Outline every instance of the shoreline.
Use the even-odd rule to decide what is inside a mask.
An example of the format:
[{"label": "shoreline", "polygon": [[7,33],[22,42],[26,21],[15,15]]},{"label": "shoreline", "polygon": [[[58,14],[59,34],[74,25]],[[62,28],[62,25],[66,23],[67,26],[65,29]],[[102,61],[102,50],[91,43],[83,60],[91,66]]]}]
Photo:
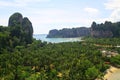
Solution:
[{"label": "shoreline", "polygon": [[[106,72],[103,78],[103,80],[113,80],[112,78],[115,78],[113,79],[115,80],[117,77],[118,79],[117,80],[119,79],[120,80],[120,68],[114,67],[115,66],[110,66],[110,68],[106,70]],[[117,75],[116,76],[116,74],[117,74]]]}]

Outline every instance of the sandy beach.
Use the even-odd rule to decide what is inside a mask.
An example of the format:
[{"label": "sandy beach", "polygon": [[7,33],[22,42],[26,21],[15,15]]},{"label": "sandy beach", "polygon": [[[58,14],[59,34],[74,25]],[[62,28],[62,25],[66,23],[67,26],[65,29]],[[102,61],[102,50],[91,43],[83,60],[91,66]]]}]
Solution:
[{"label": "sandy beach", "polygon": [[104,80],[120,80],[120,68],[118,68],[111,66],[109,69],[108,68],[104,77]]}]

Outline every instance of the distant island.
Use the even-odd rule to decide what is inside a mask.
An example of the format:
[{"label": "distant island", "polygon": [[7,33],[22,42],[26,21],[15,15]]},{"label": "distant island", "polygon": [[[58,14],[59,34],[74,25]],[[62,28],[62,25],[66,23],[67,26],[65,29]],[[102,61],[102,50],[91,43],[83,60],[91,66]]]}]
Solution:
[{"label": "distant island", "polygon": [[75,28],[69,29],[71,28],[66,28],[59,30],[56,29],[50,30],[48,36],[47,34],[47,38],[66,38],[73,37],[71,38],[75,37],[88,36],[90,35],[90,28],[82,27],[78,27],[80,28]]},{"label": "distant island", "polygon": [[72,29],[68,28],[64,28],[60,30],[54,29],[49,31],[49,35],[48,33],[47,38],[70,38],[77,37],[90,36],[98,38],[107,38],[116,37],[120,37],[120,22],[113,23],[109,21],[105,21],[105,23],[98,24],[95,22],[93,22],[90,28],[83,27],[73,28]]}]

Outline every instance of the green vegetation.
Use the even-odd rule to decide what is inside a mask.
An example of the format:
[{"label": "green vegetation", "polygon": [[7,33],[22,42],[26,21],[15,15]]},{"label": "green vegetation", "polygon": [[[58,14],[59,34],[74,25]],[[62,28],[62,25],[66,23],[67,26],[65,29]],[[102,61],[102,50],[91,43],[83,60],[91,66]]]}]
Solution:
[{"label": "green vegetation", "polygon": [[[20,21],[16,21],[12,23],[13,25],[8,27],[0,26],[0,80],[93,80],[99,77],[103,76],[103,72],[111,65],[120,65],[120,57],[119,55],[111,58],[107,57],[103,57],[101,51],[103,48],[107,50],[114,50],[120,53],[120,52],[119,48],[113,46],[120,45],[120,39],[118,38],[103,39],[103,38],[96,39],[94,38],[85,38],[83,42],[75,42],[57,43],[53,43],[41,42],[40,40],[36,40],[31,37],[33,31],[32,28],[30,21],[26,18],[23,19],[22,25],[16,24],[15,23]],[[107,47],[105,47],[105,45],[110,45]],[[106,62],[110,62],[107,65]],[[108,47],[111,45],[112,45],[112,47]],[[19,15],[18,12],[17,15]]]},{"label": "green vegetation", "polygon": [[99,50],[96,50],[96,47],[95,47],[91,45],[87,46],[82,44],[81,42],[66,43],[50,44],[52,43],[47,44],[44,42],[43,44],[41,41],[37,41],[35,40],[31,45],[30,43],[27,47],[21,46],[17,46],[15,47],[13,52],[5,51],[4,50],[0,56],[1,65],[0,68],[1,72],[0,78],[3,79],[8,80],[6,79],[12,80],[16,80],[14,79],[20,80],[24,80],[22,79],[29,80],[33,80],[31,79],[38,80],[71,80],[75,79],[80,80],[92,80],[101,75],[108,67],[108,65],[104,63],[104,59],[103,61],[102,58],[101,54]]},{"label": "green vegetation", "polygon": [[106,45],[110,45],[115,46],[120,45],[120,40],[119,42],[120,38],[99,38],[89,37],[85,37],[82,39],[90,43],[94,44],[95,42],[95,44]]},{"label": "green vegetation", "polygon": [[[2,51],[2,53],[0,56],[0,62],[1,60],[0,67],[1,73],[0,77],[1,79],[10,80],[33,80],[75,80],[73,79],[80,80],[91,80],[95,79],[95,78],[103,75],[102,73],[109,67],[109,65],[104,63],[107,61],[111,61],[111,63],[115,63],[117,59],[119,62],[119,59],[109,58],[107,59],[101,56],[100,47],[97,47],[92,44],[94,43],[86,42],[75,42],[61,43],[55,44],[43,42],[35,40],[34,40],[32,44],[28,44],[27,46],[16,46],[12,52],[6,50]],[[113,50],[110,48],[109,48],[109,49]]]}]

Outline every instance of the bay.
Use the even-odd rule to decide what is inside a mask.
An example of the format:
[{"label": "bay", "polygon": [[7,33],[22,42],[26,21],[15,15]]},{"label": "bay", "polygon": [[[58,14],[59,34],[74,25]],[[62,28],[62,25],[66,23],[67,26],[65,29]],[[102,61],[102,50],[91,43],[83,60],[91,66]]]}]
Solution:
[{"label": "bay", "polygon": [[82,37],[70,38],[46,38],[47,34],[34,34],[33,37],[37,40],[46,41],[47,42],[56,43],[67,42],[71,42],[82,41],[81,38]]}]

